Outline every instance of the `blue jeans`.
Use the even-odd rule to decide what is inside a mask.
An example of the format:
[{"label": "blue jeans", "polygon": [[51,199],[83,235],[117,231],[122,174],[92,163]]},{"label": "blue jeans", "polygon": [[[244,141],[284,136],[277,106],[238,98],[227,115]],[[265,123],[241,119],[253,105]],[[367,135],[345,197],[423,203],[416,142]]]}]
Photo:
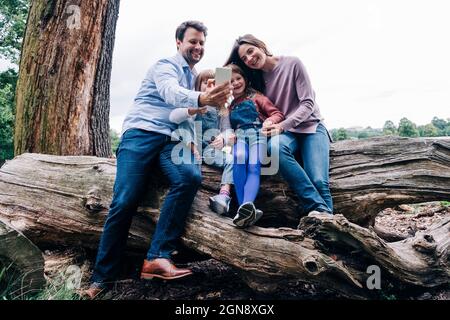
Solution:
[{"label": "blue jeans", "polygon": [[209,144],[203,151],[203,163],[217,167],[223,169],[222,177],[221,181],[221,185],[228,184],[233,184],[233,156],[213,147]]},{"label": "blue jeans", "polygon": [[[269,141],[269,151],[272,157],[279,156],[279,165],[281,174],[288,184],[294,191],[302,203],[306,212],[315,210],[320,211],[333,212],[333,204],[329,184],[329,137],[326,129],[322,124],[318,124],[316,133],[309,134],[286,132],[280,135],[279,140],[279,144],[271,144],[272,140]],[[297,162],[294,155],[299,151],[303,163],[303,167]]]},{"label": "blue jeans", "polygon": [[135,212],[148,184],[149,175],[154,169],[152,165],[153,160],[159,159],[159,164],[163,173],[169,179],[170,189],[162,206],[150,248],[147,254],[147,259],[162,258],[169,258],[176,247],[176,243],[184,230],[186,218],[201,182],[201,173],[197,164],[184,164],[176,165],[172,162],[171,153],[175,144],[170,141],[170,137],[163,134],[137,129],[129,129],[123,134],[117,153],[117,170],[113,198],[98,249],[97,257],[91,281],[97,284],[104,284],[115,279],[119,273],[121,257],[125,248],[132,217]]}]

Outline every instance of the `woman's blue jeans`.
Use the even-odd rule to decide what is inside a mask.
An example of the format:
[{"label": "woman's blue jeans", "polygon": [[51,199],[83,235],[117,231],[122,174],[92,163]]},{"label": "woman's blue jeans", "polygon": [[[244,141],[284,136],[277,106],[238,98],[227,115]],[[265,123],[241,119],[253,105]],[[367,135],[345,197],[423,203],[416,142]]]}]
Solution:
[{"label": "woman's blue jeans", "polygon": [[[279,143],[275,144],[270,139],[269,144],[270,157],[279,157],[279,166],[281,175],[299,198],[306,212],[315,210],[320,211],[333,212],[333,205],[332,198],[329,186],[329,154],[330,142],[328,133],[325,127],[319,123],[316,133],[296,133],[288,132],[282,133],[279,137]],[[299,151],[303,166],[300,165],[294,157]]]},{"label": "woman's blue jeans", "polygon": [[[171,157],[172,150],[175,145],[167,135],[138,129],[129,129],[123,134],[117,153],[117,168],[113,198],[98,249],[97,257],[91,281],[98,284],[104,284],[115,279],[119,273],[121,257],[124,251],[133,215],[136,211],[140,200],[146,192],[149,176],[152,171],[156,170],[152,162],[158,159],[160,168],[169,181],[170,189],[162,206],[150,248],[147,254],[147,259],[162,258],[169,258],[176,247],[177,242],[184,230],[186,218],[201,182],[201,173],[198,165],[192,160],[191,164],[173,164]],[[191,152],[187,148],[185,152]]]}]

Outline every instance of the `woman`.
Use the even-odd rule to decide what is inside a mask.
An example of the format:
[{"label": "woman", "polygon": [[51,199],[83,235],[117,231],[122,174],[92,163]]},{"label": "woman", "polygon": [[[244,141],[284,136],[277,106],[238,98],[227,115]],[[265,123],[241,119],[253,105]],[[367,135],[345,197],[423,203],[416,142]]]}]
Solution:
[{"label": "woman", "polygon": [[[269,149],[272,158],[279,157],[280,172],[289,185],[295,192],[302,202],[305,212],[312,213],[333,213],[333,205],[329,185],[329,152],[330,138],[328,132],[323,123],[318,106],[315,101],[315,94],[311,86],[310,80],[304,66],[298,58],[286,56],[275,56],[271,54],[264,43],[252,35],[248,34],[237,39],[226,64],[235,63],[243,69],[252,87],[263,93],[278,107],[285,117],[284,121],[263,128],[263,134],[272,137],[279,135],[277,139],[271,139],[269,143]],[[296,161],[294,155],[300,153],[302,166]]]}]

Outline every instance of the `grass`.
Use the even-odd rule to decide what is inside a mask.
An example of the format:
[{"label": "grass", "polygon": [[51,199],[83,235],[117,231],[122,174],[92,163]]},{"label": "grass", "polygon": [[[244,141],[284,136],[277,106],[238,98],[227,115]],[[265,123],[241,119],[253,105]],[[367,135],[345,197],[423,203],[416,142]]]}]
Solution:
[{"label": "grass", "polygon": [[21,286],[21,282],[22,276],[12,269],[12,264],[7,266],[0,266],[0,300],[80,300],[80,298],[74,289],[68,288],[64,282],[60,281],[48,280],[47,285],[41,290],[24,290]]},{"label": "grass", "polygon": [[74,289],[70,289],[63,285],[59,286],[52,284],[48,284],[44,289],[33,296],[28,300],[81,300],[81,299]]},{"label": "grass", "polygon": [[450,201],[441,201],[440,204],[445,207],[450,207]]}]

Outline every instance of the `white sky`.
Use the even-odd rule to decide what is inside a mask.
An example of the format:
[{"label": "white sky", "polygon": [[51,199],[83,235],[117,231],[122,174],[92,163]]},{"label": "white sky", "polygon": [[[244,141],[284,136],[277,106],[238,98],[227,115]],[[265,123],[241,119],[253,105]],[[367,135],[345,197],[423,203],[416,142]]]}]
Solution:
[{"label": "white sky", "polygon": [[361,126],[382,127],[386,119],[398,124],[401,117],[406,117],[420,125],[430,122],[433,116],[450,118],[450,36],[449,0],[361,0],[255,1],[180,1],[122,0],[117,27],[113,63],[111,87],[111,127],[120,132],[123,120],[149,67],[160,58],[174,55],[176,51],[174,35],[176,27],[183,21],[193,19],[203,21],[209,30],[204,58],[196,67],[198,71],[222,65],[226,60],[234,40],[245,33],[252,33],[263,40],[275,55],[294,55],[300,57],[307,69],[322,113],[329,128]]},{"label": "white sky", "polygon": [[449,39],[450,23],[449,12],[450,2],[445,0],[413,1],[409,0],[373,1],[344,0],[284,1],[231,1],[219,2],[205,1],[162,1],[134,0],[121,2],[114,55],[111,94],[111,126],[119,132],[124,117],[149,66],[158,59],[175,53],[174,33],[178,24],[185,20],[194,19],[203,21],[209,29],[204,58],[197,66],[197,70],[219,66],[225,62],[234,40],[240,35],[251,33],[264,40],[275,55],[296,55],[303,61],[311,79],[321,111],[329,128],[361,126],[382,127],[387,119],[397,124],[401,117],[407,117],[418,125],[430,122],[433,116],[444,118],[450,117],[450,43]]}]

